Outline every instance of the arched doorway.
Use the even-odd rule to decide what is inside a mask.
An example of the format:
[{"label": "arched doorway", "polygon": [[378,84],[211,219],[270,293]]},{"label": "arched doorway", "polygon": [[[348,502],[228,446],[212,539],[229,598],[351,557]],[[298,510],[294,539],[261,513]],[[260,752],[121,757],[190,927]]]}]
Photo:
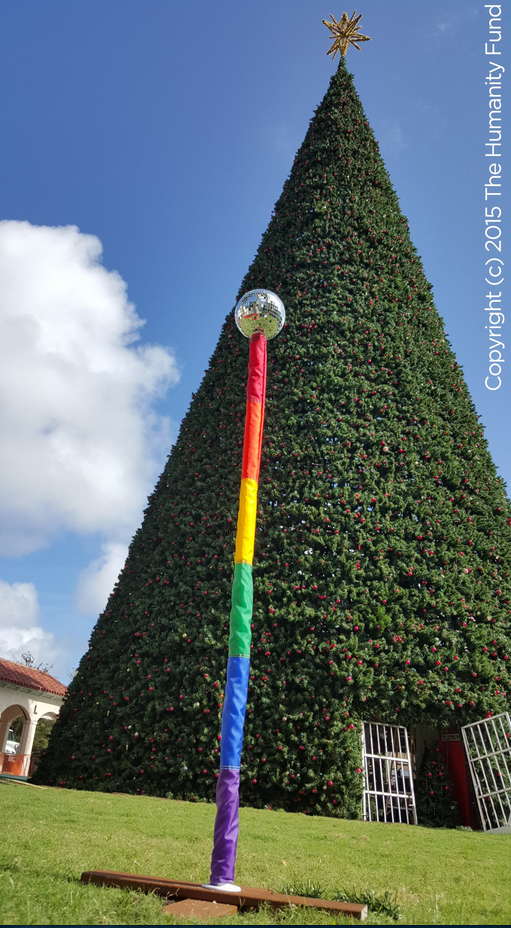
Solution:
[{"label": "arched doorway", "polygon": [[32,746],[31,742],[27,751],[28,742],[33,740],[33,734],[35,730],[35,725],[31,725],[29,713],[26,708],[18,704],[12,704],[4,709],[0,716],[0,753],[2,757],[1,773],[26,777],[28,765],[26,759],[26,754],[30,754]]},{"label": "arched doorway", "polygon": [[66,692],[66,687],[48,673],[41,671],[0,658],[0,776],[27,777],[32,773],[38,758],[31,759],[34,747],[36,753],[44,749],[49,733],[50,727],[56,719]]}]

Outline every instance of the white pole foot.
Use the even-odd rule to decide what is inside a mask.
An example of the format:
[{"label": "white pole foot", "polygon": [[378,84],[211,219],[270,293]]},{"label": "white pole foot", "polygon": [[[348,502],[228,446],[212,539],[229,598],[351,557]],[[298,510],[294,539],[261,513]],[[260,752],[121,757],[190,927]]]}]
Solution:
[{"label": "white pole foot", "polygon": [[241,892],[241,887],[233,883],[227,883],[213,884],[207,883],[201,885],[205,888],[213,890],[217,890],[221,892]]}]

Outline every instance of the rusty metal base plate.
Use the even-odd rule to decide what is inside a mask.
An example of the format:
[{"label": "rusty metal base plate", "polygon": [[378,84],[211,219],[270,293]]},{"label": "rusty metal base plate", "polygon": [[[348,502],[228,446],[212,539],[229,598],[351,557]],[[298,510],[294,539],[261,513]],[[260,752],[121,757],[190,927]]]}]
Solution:
[{"label": "rusty metal base plate", "polygon": [[217,919],[235,915],[239,912],[237,906],[223,903],[211,902],[203,900],[182,899],[182,900],[166,905],[163,910],[167,914],[177,918],[188,918],[200,921]]}]

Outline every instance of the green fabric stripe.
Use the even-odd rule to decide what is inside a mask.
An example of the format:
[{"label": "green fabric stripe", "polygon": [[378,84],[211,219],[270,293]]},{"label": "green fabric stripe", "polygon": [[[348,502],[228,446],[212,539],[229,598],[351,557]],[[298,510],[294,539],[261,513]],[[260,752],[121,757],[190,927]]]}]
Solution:
[{"label": "green fabric stripe", "polygon": [[234,577],[232,591],[232,604],[230,616],[229,657],[241,656],[250,658],[251,630],[251,625],[253,610],[253,592],[252,565],[245,563],[236,563],[234,570]]}]

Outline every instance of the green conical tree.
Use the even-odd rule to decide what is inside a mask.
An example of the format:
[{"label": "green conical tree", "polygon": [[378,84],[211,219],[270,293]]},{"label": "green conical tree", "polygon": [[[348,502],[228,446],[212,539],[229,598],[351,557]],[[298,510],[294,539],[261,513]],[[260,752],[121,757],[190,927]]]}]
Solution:
[{"label": "green conical tree", "polygon": [[[314,117],[240,293],[261,285],[281,295],[289,318],[281,335],[271,343],[254,572],[253,652],[240,797],[247,804],[345,814],[357,813],[360,790],[360,719],[459,726],[507,706],[510,604],[511,508],[493,463],[465,383],[432,300],[432,293],[351,78],[343,59]],[[243,434],[247,348],[229,313],[208,369],[132,543],[126,563],[72,683],[38,775],[41,782],[214,800]]]}]

